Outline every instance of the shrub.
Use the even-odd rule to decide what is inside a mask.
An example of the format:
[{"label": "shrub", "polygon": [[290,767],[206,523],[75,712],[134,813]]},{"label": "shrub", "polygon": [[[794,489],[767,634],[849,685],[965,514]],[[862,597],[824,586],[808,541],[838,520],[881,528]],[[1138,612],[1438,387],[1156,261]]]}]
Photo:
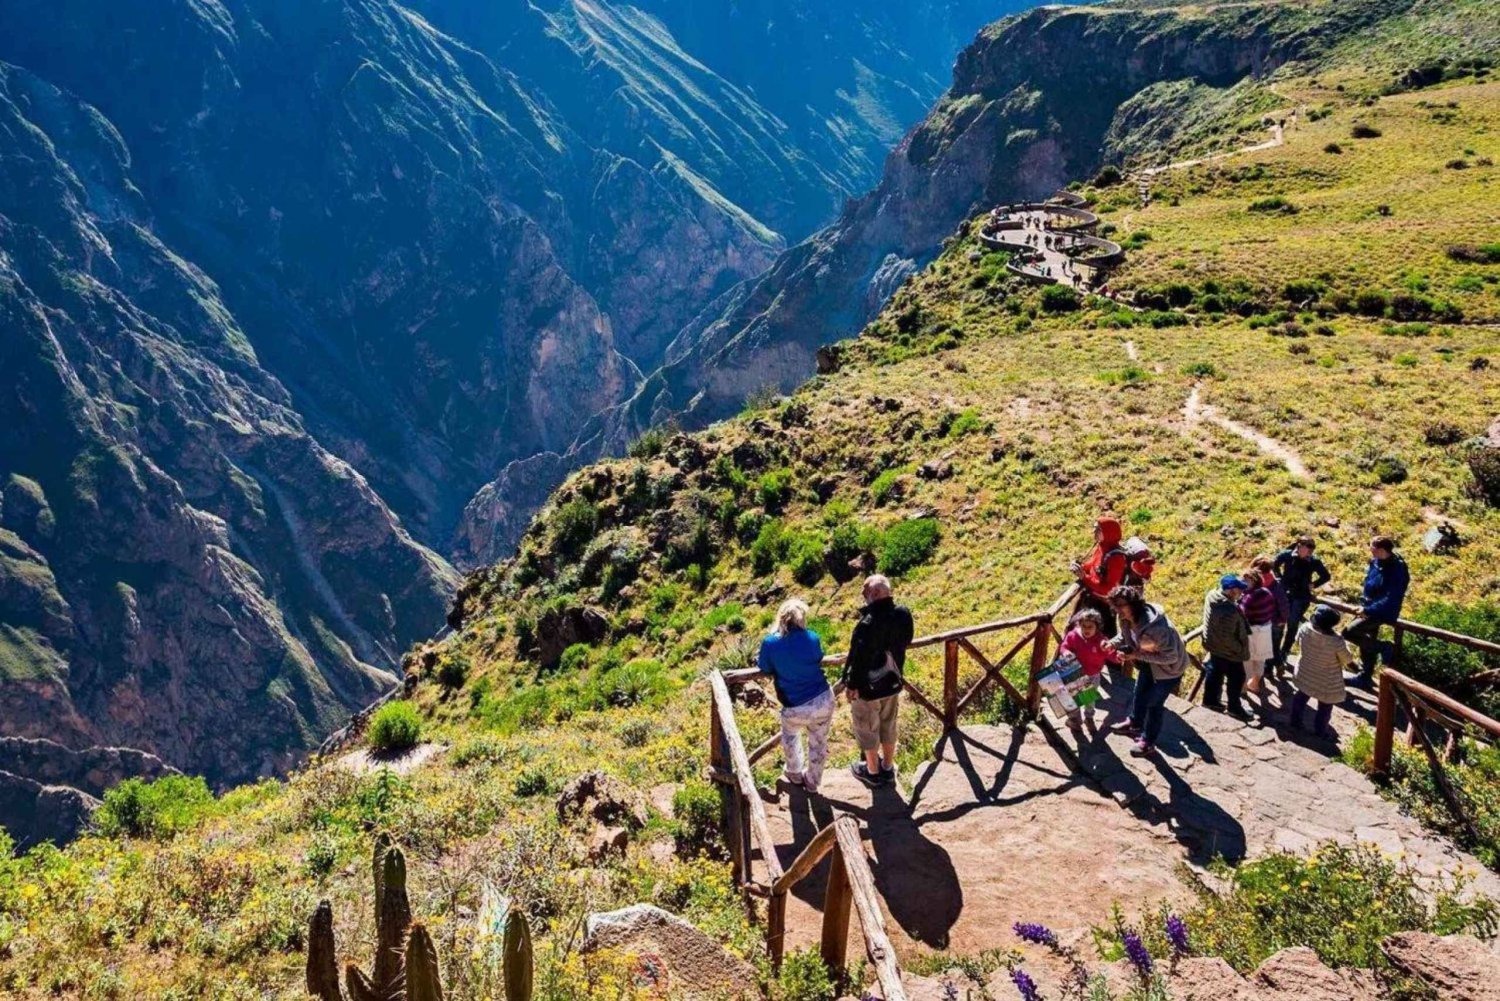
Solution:
[{"label": "shrub", "polygon": [[807,586],[815,584],[822,578],[825,570],[825,562],[824,558],[825,544],[821,535],[815,532],[799,532],[792,536],[786,552],[786,562],[796,581]]},{"label": "shrub", "polygon": [[531,767],[521,772],[517,777],[513,785],[513,790],[516,796],[523,798],[546,794],[550,789],[550,779],[545,771],[536,767]]},{"label": "shrub", "polygon": [[959,413],[947,430],[947,438],[957,438],[985,431],[987,426],[976,408],[969,408]]},{"label": "shrub", "polygon": [[568,503],[559,508],[553,520],[553,537],[555,547],[566,556],[579,554],[598,531],[598,514],[594,505],[584,500],[580,499]]},{"label": "shrub", "polygon": [[790,541],[781,522],[777,520],[770,520],[763,523],[751,547],[752,566],[756,575],[765,575],[773,572],[785,558]]},{"label": "shrub", "polygon": [[1362,315],[1376,317],[1384,315],[1389,303],[1387,296],[1379,290],[1366,289],[1360,291],[1355,295],[1354,302],[1355,310]]},{"label": "shrub", "polygon": [[1069,286],[1055,284],[1044,287],[1041,294],[1041,308],[1048,313],[1059,313],[1075,311],[1079,308],[1080,301],[1076,292]]},{"label": "shrub", "polygon": [[766,511],[774,513],[780,511],[792,495],[792,472],[788,469],[783,468],[769,471],[762,475],[757,482],[757,498]]},{"label": "shrub", "polygon": [[836,996],[835,986],[824,963],[816,950],[810,948],[796,951],[786,956],[775,986],[774,995],[776,1001],[832,1001]]},{"label": "shrub", "polygon": [[1500,263],[1500,242],[1481,245],[1453,245],[1448,247],[1446,253],[1452,260],[1462,263],[1493,264]]},{"label": "shrub", "polygon": [[1351,137],[1358,139],[1370,139],[1382,137],[1382,132],[1377,128],[1366,123],[1358,122],[1351,127]]},{"label": "shrub", "polygon": [[413,704],[404,700],[395,700],[386,703],[376,711],[369,724],[368,736],[371,747],[378,752],[387,754],[404,752],[414,747],[421,741],[422,723],[419,712]]},{"label": "shrub", "polygon": [[1249,204],[1248,211],[1258,213],[1269,213],[1294,214],[1299,211],[1297,207],[1281,196],[1277,195],[1258,199]]},{"label": "shrub", "polygon": [[454,652],[444,656],[438,663],[436,674],[439,684],[450,690],[461,688],[467,679],[470,668],[470,663],[466,655]]},{"label": "shrub", "polygon": [[[1447,693],[1493,718],[1500,718],[1500,689],[1493,685],[1477,684],[1472,680],[1482,672],[1500,669],[1500,657],[1489,657],[1440,640],[1407,634],[1403,648],[1402,671]],[[1493,642],[1500,642],[1500,603],[1481,602],[1466,606],[1444,603],[1434,603],[1423,608],[1416,616],[1418,621],[1439,628]]]},{"label": "shrub", "polygon": [[926,562],[935,550],[939,536],[939,527],[936,519],[923,518],[899,522],[885,531],[877,565],[884,574],[899,575]]},{"label": "shrub", "polygon": [[1445,421],[1438,421],[1424,428],[1424,439],[1427,444],[1435,446],[1447,446],[1456,444],[1463,440],[1466,436],[1462,429],[1456,425]]},{"label": "shrub", "polygon": [[625,708],[648,702],[667,690],[668,684],[663,665],[658,661],[651,659],[635,659],[614,670],[604,673],[595,679],[593,686],[593,708]]},{"label": "shrub", "polygon": [[870,490],[873,501],[878,506],[882,506],[890,500],[900,498],[900,479],[908,472],[905,467],[892,467],[881,472],[870,485]]},{"label": "shrub", "polygon": [[107,791],[101,805],[94,814],[94,824],[102,835],[113,837],[167,838],[190,827],[212,809],[213,797],[202,777],[173,775],[152,781],[135,778],[127,779]]},{"label": "shrub", "polygon": [[1148,378],[1146,371],[1138,365],[1131,364],[1118,369],[1105,370],[1098,375],[1099,379],[1108,385],[1126,385],[1138,383]]},{"label": "shrub", "polygon": [[672,803],[676,829],[675,836],[679,848],[694,852],[716,849],[720,844],[722,832],[720,820],[721,802],[717,789],[705,782],[689,782],[674,793]]},{"label": "shrub", "polygon": [[1377,458],[1372,465],[1372,470],[1382,484],[1390,485],[1405,481],[1408,476],[1408,468],[1404,461],[1398,456],[1391,454],[1386,454]]},{"label": "shrub", "polygon": [[1219,378],[1219,372],[1213,364],[1208,362],[1197,362],[1185,366],[1181,369],[1182,374],[1194,377],[1211,378]]},{"label": "shrub", "polygon": [[1123,179],[1123,174],[1117,166],[1111,165],[1106,165],[1100,169],[1091,182],[1095,187],[1104,188],[1119,184]]},{"label": "shrub", "polygon": [[665,428],[654,427],[647,430],[629,444],[628,453],[632,458],[645,459],[653,458],[661,454],[669,434]]},{"label": "shrub", "polygon": [[1325,153],[1337,155],[1343,152],[1342,146],[1336,142],[1329,142],[1322,148]]},{"label": "shrub", "polygon": [[1297,946],[1311,947],[1331,967],[1385,967],[1380,942],[1398,931],[1421,930],[1443,935],[1468,930],[1492,935],[1498,918],[1496,902],[1481,896],[1465,902],[1460,885],[1431,887],[1414,869],[1387,857],[1373,845],[1324,843],[1306,858],[1289,852],[1272,854],[1231,867],[1221,862],[1214,867],[1230,888],[1223,894],[1204,889],[1186,921],[1195,952],[1220,957],[1247,974],[1276,951]]},{"label": "shrub", "polygon": [[835,526],[830,533],[827,549],[827,560],[834,565],[845,564],[866,552],[877,552],[881,546],[882,538],[880,531],[872,526],[846,521]]}]

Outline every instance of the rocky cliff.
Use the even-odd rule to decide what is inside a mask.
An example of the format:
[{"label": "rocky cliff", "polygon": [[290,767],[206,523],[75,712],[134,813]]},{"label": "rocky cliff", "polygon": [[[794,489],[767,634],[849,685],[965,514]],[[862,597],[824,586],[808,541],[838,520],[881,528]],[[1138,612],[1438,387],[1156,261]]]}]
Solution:
[{"label": "rocky cliff", "polygon": [[[393,680],[401,650],[438,627],[456,577],[445,559],[489,552],[532,512],[530,494],[459,523],[467,502],[502,470],[528,468],[543,494],[560,477],[556,457],[631,393],[677,331],[726,290],[758,273],[868,182],[882,149],[940,91],[953,50],[991,14],[979,0],[929,0],[899,13],[838,17],[833,5],[744,6],[722,15],[674,3],[414,1],[148,0],[5,3],[0,41],[0,676],[0,734],[53,737],[67,747],[133,746],[224,783],[280,771]],[[774,60],[734,57],[733,32],[751,29],[807,64],[822,49],[825,71],[794,86]]]}]

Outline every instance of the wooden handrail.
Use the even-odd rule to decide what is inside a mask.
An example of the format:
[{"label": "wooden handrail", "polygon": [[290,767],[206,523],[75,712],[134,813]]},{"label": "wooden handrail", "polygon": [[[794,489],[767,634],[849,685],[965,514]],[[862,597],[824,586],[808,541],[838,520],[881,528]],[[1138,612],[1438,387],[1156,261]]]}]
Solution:
[{"label": "wooden handrail", "polygon": [[[1445,641],[1471,650],[1500,657],[1500,644],[1470,636],[1453,632],[1404,618],[1399,618],[1394,622],[1389,623],[1392,627],[1408,633]],[[1361,606],[1318,595],[1315,601],[1346,613],[1357,615],[1361,613]]]},{"label": "wooden handrail", "polygon": [[753,771],[735,721],[732,704],[727,685],[722,675],[716,671],[709,674],[714,702],[729,749],[731,762],[739,793],[749,810],[751,827],[759,846],[768,875],[768,882],[773,885],[782,873],[764,806],[754,781]]},{"label": "wooden handrail", "polygon": [[772,893],[785,893],[809,874],[812,870],[835,846],[836,821],[820,829],[788,867],[772,888]]},{"label": "wooden handrail", "polygon": [[845,815],[833,823],[838,851],[847,880],[854,908],[859,917],[867,954],[874,969],[885,1001],[907,1001],[895,950],[886,931],[873,875],[870,869],[856,823]]},{"label": "wooden handrail", "polygon": [[1390,678],[1392,683],[1441,709],[1448,714],[1489,733],[1493,737],[1500,738],[1500,721],[1489,717],[1434,688],[1393,669],[1387,668],[1381,671],[1381,679]]}]

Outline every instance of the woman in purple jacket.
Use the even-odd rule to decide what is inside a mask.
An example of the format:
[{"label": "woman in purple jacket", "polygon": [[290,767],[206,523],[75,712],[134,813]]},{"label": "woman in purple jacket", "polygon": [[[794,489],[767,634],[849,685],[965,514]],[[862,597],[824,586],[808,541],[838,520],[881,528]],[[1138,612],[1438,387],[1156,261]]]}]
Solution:
[{"label": "woman in purple jacket", "polygon": [[1240,607],[1250,627],[1250,657],[1246,664],[1246,692],[1262,693],[1262,678],[1265,663],[1274,657],[1273,626],[1277,611],[1277,601],[1271,590],[1265,586],[1260,571],[1252,567],[1243,576],[1246,586],[1246,594],[1241,598]]}]

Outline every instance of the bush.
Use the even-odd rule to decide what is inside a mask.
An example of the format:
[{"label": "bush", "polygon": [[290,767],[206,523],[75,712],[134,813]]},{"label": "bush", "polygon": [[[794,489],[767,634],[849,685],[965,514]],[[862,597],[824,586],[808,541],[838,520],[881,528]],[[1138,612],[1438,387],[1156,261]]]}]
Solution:
[{"label": "bush", "polygon": [[1100,169],[1091,182],[1095,187],[1104,188],[1119,184],[1123,179],[1123,174],[1117,166],[1111,165],[1106,165]]},{"label": "bush", "polygon": [[672,803],[676,830],[675,835],[679,850],[698,852],[716,849],[721,844],[722,832],[720,820],[721,802],[717,789],[706,782],[690,782],[674,793]]},{"label": "bush", "polygon": [[1337,155],[1343,152],[1342,146],[1336,142],[1329,142],[1322,148],[1325,153]]},{"label": "bush", "polygon": [[422,730],[422,722],[419,712],[413,704],[404,700],[395,700],[386,703],[376,711],[369,724],[368,737],[372,749],[379,753],[392,754],[408,751],[420,742]]},{"label": "bush", "polygon": [[900,479],[909,471],[904,467],[899,468],[893,467],[882,471],[871,484],[869,489],[874,503],[878,506],[882,506],[890,500],[899,499],[900,495]]},{"label": "bush", "polygon": [[1382,132],[1377,128],[1366,123],[1360,122],[1354,124],[1351,130],[1351,137],[1358,139],[1370,139],[1382,137]]},{"label": "bush", "polygon": [[1294,214],[1299,211],[1297,207],[1279,195],[1258,199],[1250,203],[1248,211],[1258,213],[1269,213]]},{"label": "bush", "polygon": [[1133,364],[1117,369],[1106,370],[1099,373],[1098,378],[1103,382],[1109,385],[1127,385],[1145,381],[1148,377],[1147,371],[1139,366]]},{"label": "bush", "polygon": [[926,562],[935,550],[939,537],[939,527],[936,519],[924,518],[899,522],[888,529],[885,533],[878,559],[879,570],[885,574],[899,575]]},{"label": "bush", "polygon": [[1379,290],[1366,289],[1358,292],[1355,296],[1353,303],[1355,310],[1362,315],[1376,317],[1383,316],[1389,304],[1387,296]]},{"label": "bush", "polygon": [[773,572],[785,558],[790,542],[782,523],[778,520],[771,520],[763,523],[751,547],[752,566],[755,573],[762,576]]},{"label": "bush", "polygon": [[1221,957],[1247,975],[1277,950],[1300,946],[1312,948],[1330,967],[1387,968],[1379,945],[1384,938],[1399,931],[1420,930],[1442,935],[1466,931],[1492,935],[1500,918],[1495,902],[1482,896],[1464,903],[1461,886],[1431,887],[1420,874],[1371,845],[1325,843],[1307,857],[1281,852],[1242,863],[1236,868],[1217,862],[1216,873],[1228,882],[1229,890],[1219,895],[1205,888],[1186,920],[1194,952]]},{"label": "bush", "polygon": [[580,499],[571,502],[558,509],[553,521],[553,533],[554,545],[563,555],[571,556],[580,553],[598,530],[598,514],[594,505],[584,500]]},{"label": "bush", "polygon": [[801,532],[793,535],[787,549],[786,562],[797,582],[806,586],[816,584],[823,576],[825,569],[825,562],[824,558],[825,544],[821,535],[815,532]]},{"label": "bush", "polygon": [[1372,470],[1382,484],[1391,485],[1405,481],[1408,476],[1408,468],[1404,461],[1398,456],[1391,454],[1387,454],[1376,458],[1372,466]]},{"label": "bush", "polygon": [[593,682],[593,708],[625,708],[646,703],[667,690],[668,684],[663,665],[658,661],[651,659],[635,659],[614,670],[602,674]]},{"label": "bush", "polygon": [[1075,311],[1079,308],[1080,301],[1076,292],[1069,286],[1056,284],[1046,286],[1041,292],[1041,308],[1048,313],[1059,313]]},{"label": "bush", "polygon": [[1446,253],[1449,258],[1460,263],[1493,264],[1500,263],[1500,242],[1481,245],[1453,245],[1448,247]]},{"label": "bush", "polygon": [[769,471],[762,475],[757,483],[757,498],[766,511],[774,513],[779,512],[792,495],[792,472],[784,468]]},{"label": "bush", "polygon": [[136,777],[127,779],[107,791],[101,805],[94,814],[94,824],[102,835],[113,837],[167,838],[190,827],[209,812],[215,801],[203,777],[172,775],[151,782]]},{"label": "bush", "polygon": [[1198,362],[1183,366],[1182,374],[1194,377],[1211,378],[1219,378],[1219,372],[1213,364],[1208,362]]},{"label": "bush", "polygon": [[1500,449],[1491,447],[1473,449],[1467,459],[1473,480],[1471,492],[1492,507],[1500,508]]},{"label": "bush", "polygon": [[[1471,680],[1482,672],[1500,669],[1500,657],[1486,656],[1440,640],[1407,634],[1402,655],[1402,670],[1419,680],[1433,686],[1493,718],[1500,718],[1500,689],[1493,685],[1476,684]],[[1444,603],[1434,603],[1423,608],[1416,616],[1417,620],[1431,626],[1493,642],[1500,642],[1500,603],[1479,602],[1466,606]]]},{"label": "bush", "polygon": [[653,458],[661,454],[669,434],[665,428],[654,427],[645,431],[628,445],[628,455],[634,458],[643,459]]},{"label": "bush", "polygon": [[550,789],[550,780],[546,772],[539,768],[533,767],[525,770],[517,777],[513,785],[513,790],[516,796],[523,798],[546,794]]},{"label": "bush", "polygon": [[786,956],[775,986],[774,995],[775,1001],[832,1001],[836,996],[835,986],[817,950],[809,948],[794,952]]},{"label": "bush", "polygon": [[1444,421],[1438,421],[1428,426],[1424,431],[1424,439],[1427,444],[1435,446],[1447,446],[1456,444],[1466,437],[1462,429],[1451,423]]},{"label": "bush", "polygon": [[976,408],[969,408],[959,413],[947,430],[947,438],[958,438],[970,434],[982,432],[987,429],[987,425]]},{"label": "bush", "polygon": [[467,657],[460,653],[450,653],[442,658],[438,664],[436,674],[437,680],[445,689],[454,690],[462,687],[467,679],[470,668],[470,663]]}]

